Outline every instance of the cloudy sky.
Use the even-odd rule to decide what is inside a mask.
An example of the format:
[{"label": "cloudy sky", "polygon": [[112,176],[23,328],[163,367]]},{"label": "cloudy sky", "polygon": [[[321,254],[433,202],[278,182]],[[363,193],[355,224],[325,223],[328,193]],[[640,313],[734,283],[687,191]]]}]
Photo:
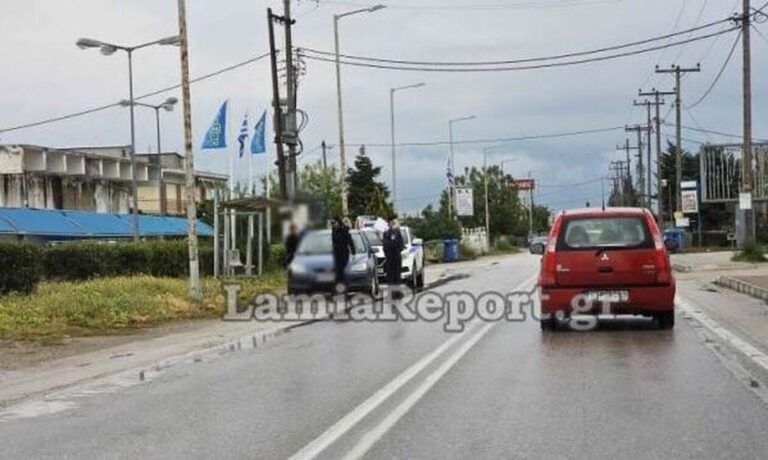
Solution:
[{"label": "cloudy sky", "polygon": [[[348,144],[366,144],[369,155],[382,166],[387,183],[391,176],[389,143],[389,88],[424,81],[425,87],[397,94],[398,143],[447,141],[449,119],[472,115],[477,119],[455,125],[457,141],[504,138],[621,126],[645,121],[644,109],[632,107],[638,88],[672,90],[672,76],[653,74],[654,65],[702,65],[702,73],[686,75],[683,84],[685,102],[691,104],[705,94],[723,65],[737,36],[732,33],[718,38],[616,60],[552,69],[509,72],[467,73],[408,72],[352,67],[343,67],[346,136]],[[730,16],[742,2],[729,0],[382,0],[387,9],[341,20],[342,51],[346,54],[421,61],[485,61],[547,56],[626,43],[683,30]],[[127,97],[127,63],[124,55],[102,56],[95,50],[79,50],[73,43],[82,36],[125,45],[145,42],[177,33],[176,0],[2,0],[0,8],[0,60],[0,130],[115,102]],[[456,146],[457,169],[482,164],[484,147],[494,146],[490,162],[506,161],[505,170],[517,175],[533,174],[539,182],[539,201],[558,209],[600,202],[600,181],[611,159],[620,159],[614,148],[626,138],[623,129],[575,137],[503,143],[461,143]],[[259,55],[267,51],[266,8],[282,9],[280,0],[188,0],[192,77],[202,75]],[[222,100],[231,100],[230,145],[245,111],[257,115],[268,106],[271,95],[267,58],[192,86],[195,143],[197,147]],[[0,133],[0,144],[25,143],[59,147],[126,144],[130,141],[127,109],[113,108],[98,113],[33,128]],[[301,162],[318,161],[320,141],[337,144],[337,132],[334,70],[331,64],[308,60],[306,74],[300,82],[299,105],[311,117],[302,138],[307,150]],[[444,186],[448,148],[444,145],[398,147],[398,209],[413,212],[435,200]],[[741,132],[740,47],[706,101],[684,113],[684,125],[737,134]],[[366,0],[295,1],[295,46],[333,50],[332,15],[375,4]],[[134,55],[136,95],[178,83],[180,75],[177,48],[153,46]],[[766,107],[766,55],[768,39],[753,33],[755,137],[765,137]],[[154,114],[138,111],[137,150],[155,150]],[[182,147],[181,112],[163,115],[164,150]],[[226,151],[196,151],[198,168],[227,173]],[[723,142],[735,139],[685,130],[686,146],[698,150],[698,142]],[[263,174],[269,161],[262,156],[253,163],[257,174]],[[158,102],[177,93],[170,92],[145,102]],[[338,149],[331,149],[328,160],[338,162]],[[756,24],[756,29],[768,37],[768,25]],[[244,178],[245,161],[237,169]]]}]

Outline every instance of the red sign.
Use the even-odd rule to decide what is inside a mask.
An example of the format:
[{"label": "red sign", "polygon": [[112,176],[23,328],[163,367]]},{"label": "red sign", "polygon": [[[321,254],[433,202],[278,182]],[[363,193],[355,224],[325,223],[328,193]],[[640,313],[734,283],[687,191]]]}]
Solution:
[{"label": "red sign", "polygon": [[517,179],[512,182],[518,190],[522,191],[526,191],[535,190],[535,179]]}]

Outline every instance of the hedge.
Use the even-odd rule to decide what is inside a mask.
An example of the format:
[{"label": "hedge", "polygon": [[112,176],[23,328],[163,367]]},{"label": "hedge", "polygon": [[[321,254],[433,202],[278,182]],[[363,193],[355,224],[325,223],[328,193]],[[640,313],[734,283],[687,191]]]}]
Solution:
[{"label": "hedge", "polygon": [[[188,247],[185,240],[159,240],[158,241],[109,243],[89,242],[80,242],[63,244],[52,246],[40,246],[24,243],[0,242],[0,295],[11,291],[30,292],[41,279],[76,281],[100,277],[115,276],[148,275],[162,277],[183,277],[188,275]],[[204,276],[212,274],[213,250],[210,245],[202,245],[199,249],[200,273]]]},{"label": "hedge", "polygon": [[0,294],[5,294],[12,291],[16,291],[24,293],[29,293],[42,278],[43,266],[41,259],[42,248],[38,246],[26,243],[21,243],[10,242],[6,243],[0,243]]}]

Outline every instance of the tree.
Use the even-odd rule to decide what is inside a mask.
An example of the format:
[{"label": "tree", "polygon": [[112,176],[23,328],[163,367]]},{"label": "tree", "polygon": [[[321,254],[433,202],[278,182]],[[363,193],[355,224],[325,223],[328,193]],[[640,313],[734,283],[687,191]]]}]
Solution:
[{"label": "tree", "polygon": [[318,218],[324,221],[341,214],[341,187],[338,169],[334,166],[328,167],[324,167],[322,161],[315,162],[317,163],[305,165],[300,172],[300,180],[301,194],[311,201],[322,203]]},{"label": "tree", "polygon": [[[370,159],[366,154],[363,146],[355,159],[354,167],[347,170],[348,198],[349,212],[351,216],[365,215],[373,209],[378,212],[387,211],[392,212],[393,207],[389,199],[389,190],[383,183],[377,180],[381,173],[381,167],[375,167]],[[375,214],[380,216],[387,217],[387,214]],[[376,201],[375,209],[371,206]]]},{"label": "tree", "polygon": [[426,241],[446,239],[446,238],[455,239],[460,238],[461,232],[458,222],[454,219],[449,219],[447,211],[447,193],[443,192],[444,201],[441,200],[441,206],[436,211],[432,205],[428,205],[422,212],[420,217],[414,217],[405,219],[404,224],[412,227],[414,234]]},{"label": "tree", "polygon": [[[520,202],[517,188],[512,185],[512,177],[504,174],[499,166],[490,166],[487,170],[488,181],[489,215],[489,224],[491,236],[506,235],[517,235],[521,236],[527,234],[527,223],[523,233],[521,222],[528,222]],[[474,167],[466,171],[464,175],[456,177],[456,186],[470,186],[473,190],[473,196],[474,216],[460,218],[463,227],[485,227],[485,176],[483,170]]]}]

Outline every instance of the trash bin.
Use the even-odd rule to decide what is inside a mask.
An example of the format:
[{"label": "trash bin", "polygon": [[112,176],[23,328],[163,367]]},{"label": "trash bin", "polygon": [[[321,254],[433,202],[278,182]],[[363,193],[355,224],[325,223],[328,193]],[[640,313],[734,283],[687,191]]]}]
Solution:
[{"label": "trash bin", "polygon": [[683,250],[685,246],[685,230],[676,228],[671,228],[664,231],[663,236],[665,241],[673,241],[676,247],[675,252]]},{"label": "trash bin", "polygon": [[443,242],[443,262],[455,262],[459,260],[459,241],[456,239],[445,239]]}]

